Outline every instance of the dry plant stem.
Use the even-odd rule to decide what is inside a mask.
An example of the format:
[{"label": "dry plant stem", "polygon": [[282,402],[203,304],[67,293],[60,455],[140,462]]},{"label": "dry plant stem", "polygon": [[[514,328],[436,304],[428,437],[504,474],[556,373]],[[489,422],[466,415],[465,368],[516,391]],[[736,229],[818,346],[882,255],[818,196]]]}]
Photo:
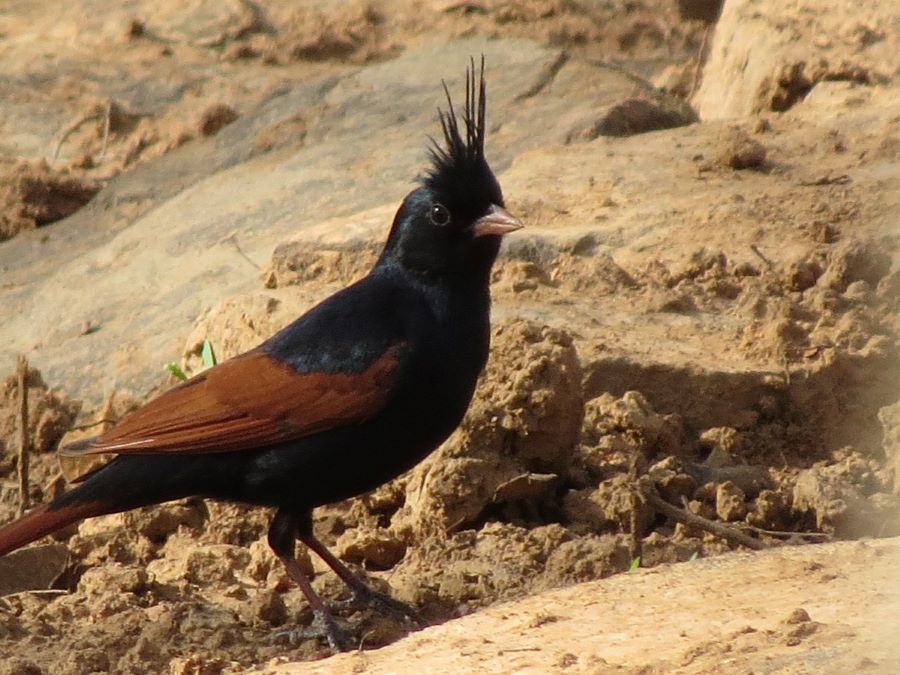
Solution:
[{"label": "dry plant stem", "polygon": [[756,244],[751,244],[750,247],[753,252],[763,261],[770,270],[774,268],[773,263],[764,255]]},{"label": "dry plant stem", "polygon": [[99,155],[101,162],[105,156],[107,150],[110,130],[112,107],[113,104],[111,99],[107,104],[105,109],[102,145],[101,151]]},{"label": "dry plant stem", "polygon": [[768,547],[765,544],[731,527],[707,519],[675,506],[664,500],[656,493],[655,489],[647,488],[643,493],[648,502],[655,508],[666,516],[690,526],[709,532],[732,543],[756,550],[762,550]]},{"label": "dry plant stem", "polygon": [[29,450],[30,442],[28,430],[27,374],[28,370],[28,360],[23,354],[18,357],[17,380],[17,387],[19,395],[19,441],[18,470],[20,497],[19,504],[19,515],[24,515],[30,506],[29,489]]},{"label": "dry plant stem", "polygon": [[241,257],[257,270],[261,270],[260,266],[250,258],[242,248],[237,240],[237,232],[235,231],[220,239],[219,243],[230,243]]},{"label": "dry plant stem", "polygon": [[821,532],[794,532],[788,531],[770,530],[748,525],[747,529],[757,533],[777,537],[781,537],[790,538],[794,537],[824,539],[831,539],[832,535]]},{"label": "dry plant stem", "polygon": [[103,115],[103,112],[97,111],[84,116],[78,119],[64,130],[60,136],[54,151],[53,156],[54,160],[58,159],[62,147],[68,136],[86,122],[99,118]]}]

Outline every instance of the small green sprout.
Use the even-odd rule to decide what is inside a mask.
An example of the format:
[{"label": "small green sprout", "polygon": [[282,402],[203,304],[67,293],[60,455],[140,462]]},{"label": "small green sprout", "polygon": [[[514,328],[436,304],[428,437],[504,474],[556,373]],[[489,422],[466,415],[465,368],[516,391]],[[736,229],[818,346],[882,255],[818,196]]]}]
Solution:
[{"label": "small green sprout", "polygon": [[[212,343],[208,340],[204,340],[201,347],[201,354],[202,368],[197,372],[201,372],[216,365],[217,359]],[[187,375],[177,362],[170,362],[165,365],[166,370],[173,376],[181,381],[185,381],[189,379]]]},{"label": "small green sprout", "polygon": [[641,556],[638,556],[632,560],[628,572],[634,571],[640,568],[641,562]]},{"label": "small green sprout", "polygon": [[175,362],[169,362],[165,367],[170,373],[172,375],[178,379],[184,381],[188,379],[187,375],[184,372],[180,366]]}]

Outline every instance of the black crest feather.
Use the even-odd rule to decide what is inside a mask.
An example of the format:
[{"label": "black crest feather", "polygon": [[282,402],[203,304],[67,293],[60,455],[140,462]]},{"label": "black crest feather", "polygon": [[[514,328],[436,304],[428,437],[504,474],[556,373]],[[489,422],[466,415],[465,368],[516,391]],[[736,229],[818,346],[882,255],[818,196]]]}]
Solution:
[{"label": "black crest feather", "polygon": [[433,138],[429,153],[432,166],[421,181],[423,185],[437,192],[456,196],[487,200],[502,206],[502,197],[499,193],[499,187],[487,163],[484,152],[486,125],[486,88],[484,76],[485,61],[482,55],[478,72],[473,58],[466,73],[465,103],[462,116],[462,130],[446,83],[442,82],[447,100],[447,111],[438,110],[443,136],[443,145]]},{"label": "black crest feather", "polygon": [[447,111],[438,110],[439,119],[441,124],[445,143],[445,148],[432,139],[431,158],[434,166],[428,177],[456,168],[479,163],[484,161],[485,112],[486,106],[486,88],[484,78],[484,57],[482,56],[479,75],[476,82],[475,64],[473,58],[466,74],[466,95],[463,118],[466,135],[465,141],[462,137],[449,89],[443,80],[442,83],[447,100]]}]

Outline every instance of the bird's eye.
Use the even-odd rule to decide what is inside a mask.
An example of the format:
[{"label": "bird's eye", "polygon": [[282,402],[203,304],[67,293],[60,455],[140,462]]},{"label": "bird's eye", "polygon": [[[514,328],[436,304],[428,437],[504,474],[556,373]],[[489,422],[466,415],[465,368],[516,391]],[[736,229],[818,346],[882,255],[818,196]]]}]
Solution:
[{"label": "bird's eye", "polygon": [[429,216],[432,223],[437,226],[446,226],[450,221],[450,214],[447,208],[443,205],[439,203],[434,203],[431,207]]}]

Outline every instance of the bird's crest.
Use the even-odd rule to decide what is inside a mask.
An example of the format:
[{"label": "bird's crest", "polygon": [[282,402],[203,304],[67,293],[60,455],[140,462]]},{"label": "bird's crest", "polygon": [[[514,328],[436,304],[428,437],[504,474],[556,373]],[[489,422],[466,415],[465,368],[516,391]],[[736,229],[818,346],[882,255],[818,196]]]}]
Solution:
[{"label": "bird's crest", "polygon": [[462,121],[464,128],[464,137],[446,82],[442,83],[447,99],[447,111],[437,110],[443,133],[443,145],[433,138],[429,152],[432,165],[421,181],[424,186],[438,192],[457,194],[481,185],[487,179],[487,184],[493,186],[496,182],[485,158],[484,149],[485,138],[486,88],[484,77],[484,57],[482,55],[478,74],[473,58],[466,73],[466,90]]}]

